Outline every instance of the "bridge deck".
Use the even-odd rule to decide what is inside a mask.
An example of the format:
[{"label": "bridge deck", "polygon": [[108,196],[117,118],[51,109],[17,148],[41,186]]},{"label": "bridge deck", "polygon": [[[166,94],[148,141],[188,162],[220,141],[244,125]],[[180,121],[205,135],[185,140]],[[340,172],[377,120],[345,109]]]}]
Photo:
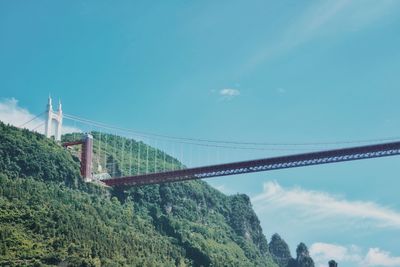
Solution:
[{"label": "bridge deck", "polygon": [[265,171],[280,169],[291,168],[331,163],[381,157],[391,156],[400,154],[400,142],[393,142],[381,144],[355,147],[307,153],[284,156],[261,159],[208,166],[156,173],[152,173],[126,177],[106,179],[101,181],[107,185],[112,186],[137,185],[145,185],[159,183],[171,182],[205,178]]}]

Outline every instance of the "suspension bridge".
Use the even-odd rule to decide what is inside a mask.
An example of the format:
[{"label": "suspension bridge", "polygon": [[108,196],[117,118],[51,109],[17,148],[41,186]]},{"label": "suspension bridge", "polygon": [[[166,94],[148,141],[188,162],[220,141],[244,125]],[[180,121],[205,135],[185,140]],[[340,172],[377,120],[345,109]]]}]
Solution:
[{"label": "suspension bridge", "polygon": [[[275,170],[366,159],[394,156],[400,154],[400,138],[393,138],[336,142],[304,143],[268,143],[242,142],[176,137],[137,131],[113,126],[72,115],[64,114],[60,102],[57,113],[53,111],[50,97],[46,111],[20,126],[25,126],[40,118],[44,113],[46,116],[44,121],[33,129],[44,127],[44,132],[47,137],[53,136],[53,124],[56,124],[54,138],[61,142],[61,135],[63,120],[65,119],[74,123],[68,128],[74,140],[62,143],[65,148],[80,145],[81,175],[86,182],[98,180],[108,186],[133,186],[207,178]],[[116,175],[115,168],[117,157],[121,166],[126,166],[127,171]],[[221,158],[221,150],[231,156],[235,154],[231,151],[237,151],[239,156],[233,159]],[[204,151],[200,151],[197,162],[193,160],[193,150],[194,146],[198,150],[205,150],[206,156],[204,156]],[[107,147],[107,136],[115,137],[113,147]],[[123,136],[122,143],[117,146],[116,141],[118,136]],[[79,134],[79,138],[75,138],[76,132],[82,132],[85,127],[87,134]],[[187,161],[189,157],[189,167],[178,163]],[[266,157],[262,155],[273,152],[274,156]],[[96,161],[97,171],[93,170],[94,161]],[[247,154],[253,159],[243,159]],[[127,152],[118,154],[118,149]],[[99,178],[102,170],[105,175]],[[109,162],[110,156],[114,162]],[[156,149],[160,146],[164,149]],[[109,151],[114,151],[111,155]],[[94,140],[93,135],[97,136]]]}]

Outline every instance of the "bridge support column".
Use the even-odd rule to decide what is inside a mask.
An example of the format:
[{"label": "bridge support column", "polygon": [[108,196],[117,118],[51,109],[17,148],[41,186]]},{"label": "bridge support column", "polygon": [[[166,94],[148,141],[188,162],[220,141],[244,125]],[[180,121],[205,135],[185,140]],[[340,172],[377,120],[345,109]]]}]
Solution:
[{"label": "bridge support column", "polygon": [[89,182],[91,181],[93,176],[92,172],[93,144],[93,136],[89,134],[85,134],[82,145],[81,164],[81,174],[85,182]]}]

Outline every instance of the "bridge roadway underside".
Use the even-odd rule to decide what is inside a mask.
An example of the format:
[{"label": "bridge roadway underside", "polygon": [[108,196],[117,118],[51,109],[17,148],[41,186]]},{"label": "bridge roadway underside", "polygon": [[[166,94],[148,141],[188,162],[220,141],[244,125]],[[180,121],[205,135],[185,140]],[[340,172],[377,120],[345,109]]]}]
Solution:
[{"label": "bridge roadway underside", "polygon": [[262,159],[238,162],[185,169],[179,170],[145,174],[141,175],[126,177],[114,178],[102,180],[107,186],[135,186],[152,184],[170,182],[208,178],[222,176],[274,170],[332,163],[365,159],[392,156],[400,154],[400,142],[387,143],[372,145],[346,148],[324,151],[275,157]]}]

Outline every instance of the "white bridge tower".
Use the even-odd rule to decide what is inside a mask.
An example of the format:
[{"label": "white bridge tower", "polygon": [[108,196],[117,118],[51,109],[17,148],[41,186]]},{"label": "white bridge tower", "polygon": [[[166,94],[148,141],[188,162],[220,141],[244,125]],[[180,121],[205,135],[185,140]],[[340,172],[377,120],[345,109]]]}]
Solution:
[{"label": "white bridge tower", "polygon": [[56,128],[54,136],[56,141],[61,141],[62,126],[63,118],[62,108],[61,101],[59,101],[58,111],[56,112],[53,111],[52,102],[52,100],[50,96],[49,97],[47,107],[47,113],[45,127],[45,133],[46,137],[50,138],[53,134],[53,129],[52,131],[53,125],[53,121],[56,122]]}]

